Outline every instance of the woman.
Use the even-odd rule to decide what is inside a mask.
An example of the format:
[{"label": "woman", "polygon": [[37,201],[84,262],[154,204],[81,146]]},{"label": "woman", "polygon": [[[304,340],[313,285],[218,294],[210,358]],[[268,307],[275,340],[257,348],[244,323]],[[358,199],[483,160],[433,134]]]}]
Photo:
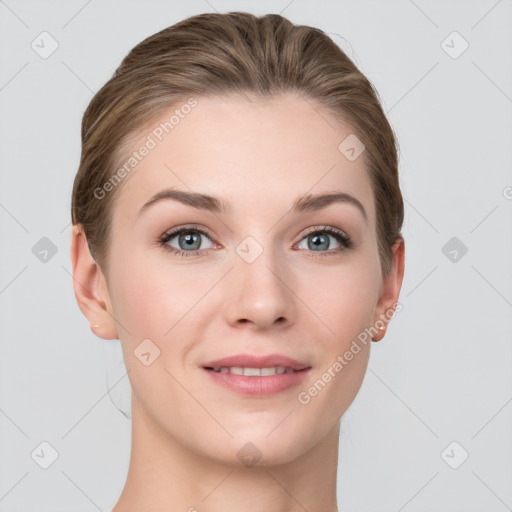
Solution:
[{"label": "woman", "polygon": [[135,511],[337,511],[336,480],[340,419],[353,401],[365,376],[371,342],[381,340],[397,306],[404,271],[403,202],[399,186],[396,141],[373,87],[338,46],[319,29],[295,25],[279,15],[256,16],[237,12],[193,16],[148,38],[130,52],[104,87],[94,96],[83,117],[81,163],[73,186],[71,251],[76,299],[97,337],[120,340],[132,391],[132,450],[126,483],[114,512]]}]

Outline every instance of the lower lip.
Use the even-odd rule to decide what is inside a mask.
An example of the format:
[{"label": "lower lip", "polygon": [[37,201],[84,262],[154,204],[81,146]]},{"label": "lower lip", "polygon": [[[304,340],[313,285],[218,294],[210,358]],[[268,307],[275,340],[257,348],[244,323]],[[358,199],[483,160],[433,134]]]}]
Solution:
[{"label": "lower lip", "polygon": [[299,371],[268,376],[247,376],[228,373],[223,373],[217,372],[203,368],[203,371],[207,372],[216,383],[238,393],[255,397],[268,397],[279,393],[296,386],[304,380],[310,369],[310,368]]}]

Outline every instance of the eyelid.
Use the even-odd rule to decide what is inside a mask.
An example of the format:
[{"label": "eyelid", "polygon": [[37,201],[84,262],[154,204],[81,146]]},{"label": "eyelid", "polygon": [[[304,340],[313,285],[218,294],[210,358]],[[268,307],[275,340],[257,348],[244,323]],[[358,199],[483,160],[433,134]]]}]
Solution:
[{"label": "eyelid", "polygon": [[335,233],[341,236],[347,240],[351,240],[351,238],[344,230],[328,225],[320,225],[318,226],[313,226],[307,229],[303,234],[301,240],[310,234],[318,232],[326,232],[330,234],[334,232]]},{"label": "eyelid", "polygon": [[198,224],[186,224],[170,229],[163,233],[159,239],[160,240],[168,236],[172,236],[176,235],[185,230],[196,231],[211,238],[214,242],[215,238],[212,233],[209,229]]}]

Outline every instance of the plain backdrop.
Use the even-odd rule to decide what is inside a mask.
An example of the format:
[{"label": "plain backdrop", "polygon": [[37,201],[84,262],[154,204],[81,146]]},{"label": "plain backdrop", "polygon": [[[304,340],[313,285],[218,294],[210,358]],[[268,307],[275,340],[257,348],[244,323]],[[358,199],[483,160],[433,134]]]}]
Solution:
[{"label": "plain backdrop", "polygon": [[95,92],[108,80],[126,53],[142,39],[184,18],[202,12],[248,11],[256,14],[281,13],[295,23],[313,25],[327,32],[376,86],[400,145],[400,175],[405,204],[406,271],[401,295],[402,311],[393,319],[384,340],[372,346],[369,368],[360,392],[342,420],[338,490],[340,512],[425,512],[430,511],[499,512],[512,509],[512,267],[512,151],[512,5],[510,1],[302,1],[104,1],[96,0],[48,1],[0,0],[0,222],[1,234],[0,313],[0,512],[85,512],[111,509],[124,485],[130,452],[130,422],[117,408],[126,398],[127,379],[118,363],[119,342],[95,338],[74,299],[69,252],[71,188],[80,158],[80,117]]}]

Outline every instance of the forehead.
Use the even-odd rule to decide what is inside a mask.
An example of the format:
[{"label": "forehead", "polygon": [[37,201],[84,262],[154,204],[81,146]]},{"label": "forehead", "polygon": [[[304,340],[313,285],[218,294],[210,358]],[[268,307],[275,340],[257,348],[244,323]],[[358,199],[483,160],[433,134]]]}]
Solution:
[{"label": "forehead", "polygon": [[232,204],[237,212],[249,211],[262,213],[276,205],[282,210],[284,205],[291,205],[298,196],[329,191],[341,191],[355,196],[364,205],[370,219],[374,219],[374,208],[371,184],[365,167],[364,152],[354,160],[349,160],[339,148],[341,142],[353,136],[353,129],[349,124],[341,122],[317,104],[294,93],[287,93],[265,99],[248,98],[240,95],[201,97],[194,98],[196,104],[191,109],[186,100],[164,111],[136,134],[124,162],[134,153],[138,153],[135,164],[124,179],[116,201],[114,216],[134,220],[138,211],[149,198],[164,188],[171,187],[218,196]]}]

